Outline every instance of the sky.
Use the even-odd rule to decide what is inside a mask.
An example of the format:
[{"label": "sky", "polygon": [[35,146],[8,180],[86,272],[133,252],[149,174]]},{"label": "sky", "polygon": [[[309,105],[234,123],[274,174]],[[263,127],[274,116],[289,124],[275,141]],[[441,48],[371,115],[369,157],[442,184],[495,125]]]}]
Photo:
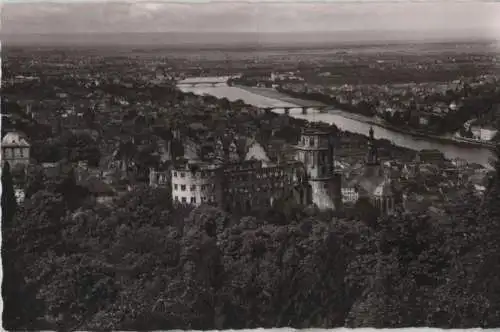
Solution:
[{"label": "sky", "polygon": [[443,34],[457,37],[464,35],[500,39],[500,3],[469,0],[397,0],[393,1],[355,0],[308,1],[296,2],[284,0],[272,1],[267,0],[239,2],[228,0],[211,1],[203,0],[177,2],[171,1],[128,0],[116,2],[94,0],[80,1],[36,1],[4,0],[2,8],[2,34],[11,34],[108,33],[131,32],[257,32],[261,33],[284,32],[292,33],[305,32],[373,31],[390,32],[409,32],[428,36]]}]

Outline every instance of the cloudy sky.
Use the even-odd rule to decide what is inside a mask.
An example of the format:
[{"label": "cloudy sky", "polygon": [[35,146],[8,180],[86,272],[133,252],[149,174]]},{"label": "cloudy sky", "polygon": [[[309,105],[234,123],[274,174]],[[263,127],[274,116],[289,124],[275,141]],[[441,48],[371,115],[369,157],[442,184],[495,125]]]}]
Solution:
[{"label": "cloudy sky", "polygon": [[431,34],[444,32],[457,35],[466,34],[488,37],[500,37],[500,3],[490,2],[450,0],[399,0],[387,1],[365,0],[332,0],[328,2],[310,1],[295,2],[282,0],[272,2],[267,0],[240,2],[225,0],[215,2],[206,0],[175,2],[166,0],[162,1],[154,1],[144,0],[113,2],[95,0],[54,2],[36,1],[4,0],[2,11],[2,33],[67,33],[162,32],[298,32],[376,31],[408,31]]}]

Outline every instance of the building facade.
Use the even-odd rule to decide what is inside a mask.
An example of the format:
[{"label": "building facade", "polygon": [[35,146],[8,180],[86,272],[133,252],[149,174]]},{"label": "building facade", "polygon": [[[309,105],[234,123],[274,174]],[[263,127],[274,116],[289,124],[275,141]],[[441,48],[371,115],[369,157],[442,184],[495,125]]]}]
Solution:
[{"label": "building facade", "polygon": [[304,182],[300,171],[301,165],[293,162],[264,168],[262,161],[256,160],[248,160],[243,162],[217,164],[189,161],[177,164],[171,172],[172,199],[176,203],[198,206],[202,204],[211,204],[227,211],[249,212],[254,209],[271,207],[275,200],[283,198],[290,198],[300,203],[307,204],[311,201],[307,183]]},{"label": "building facade", "polygon": [[[215,205],[227,211],[247,212],[255,209],[271,207],[276,200],[290,200],[303,205],[315,204],[319,209],[340,209],[342,204],[340,177],[335,171],[335,150],[333,136],[325,132],[308,130],[303,132],[299,143],[296,147],[296,160],[281,161],[273,165],[264,154],[246,153],[252,157],[250,160],[237,161],[234,145],[229,145],[229,153],[223,152],[223,144],[217,139],[215,143],[214,160],[210,162],[205,162],[189,160],[178,161],[167,171],[150,170],[150,186],[164,186],[170,182],[173,201],[182,204],[188,204],[196,206],[203,204],[210,204]],[[255,157],[262,154],[262,161]]]},{"label": "building facade", "polygon": [[184,162],[186,163],[176,165],[171,172],[172,199],[177,203],[190,204],[198,206],[204,203],[212,203],[216,201],[216,187],[221,170],[220,167],[211,164],[198,162]]},{"label": "building facade", "polygon": [[8,162],[11,168],[12,168],[18,165],[28,166],[30,161],[30,145],[24,135],[18,132],[8,132],[3,138],[1,143],[2,155],[2,167],[5,162]]}]

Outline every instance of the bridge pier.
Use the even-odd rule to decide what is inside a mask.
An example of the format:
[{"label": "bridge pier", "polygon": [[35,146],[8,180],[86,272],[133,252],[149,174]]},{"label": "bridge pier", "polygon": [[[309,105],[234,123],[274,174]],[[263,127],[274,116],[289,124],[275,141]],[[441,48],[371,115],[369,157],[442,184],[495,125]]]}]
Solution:
[{"label": "bridge pier", "polygon": [[291,114],[290,113],[290,108],[289,107],[285,107],[284,109],[284,113],[287,115]]},{"label": "bridge pier", "polygon": [[302,114],[305,115],[306,115],[308,111],[308,107],[302,107]]}]

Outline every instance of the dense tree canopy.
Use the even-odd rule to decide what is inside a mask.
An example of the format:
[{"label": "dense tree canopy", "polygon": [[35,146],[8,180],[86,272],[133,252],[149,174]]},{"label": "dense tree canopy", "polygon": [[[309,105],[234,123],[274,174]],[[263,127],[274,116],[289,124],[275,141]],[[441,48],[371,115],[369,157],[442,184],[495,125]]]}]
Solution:
[{"label": "dense tree canopy", "polygon": [[10,227],[4,230],[4,297],[9,308],[4,314],[5,328],[33,328],[107,330],[184,329],[221,329],[288,326],[297,327],[390,327],[423,326],[448,327],[497,326],[500,308],[498,274],[500,223],[500,182],[498,176],[494,178],[484,199],[470,193],[449,204],[444,217],[399,212],[393,216],[382,218],[372,215],[368,206],[365,214],[340,217],[278,200],[271,210],[248,216],[231,215],[211,206],[192,208],[171,205],[170,189],[139,187],[119,198],[110,206],[86,204],[83,194],[70,196],[77,188],[70,168],[61,181],[40,185],[34,175],[30,197],[17,211]]}]

